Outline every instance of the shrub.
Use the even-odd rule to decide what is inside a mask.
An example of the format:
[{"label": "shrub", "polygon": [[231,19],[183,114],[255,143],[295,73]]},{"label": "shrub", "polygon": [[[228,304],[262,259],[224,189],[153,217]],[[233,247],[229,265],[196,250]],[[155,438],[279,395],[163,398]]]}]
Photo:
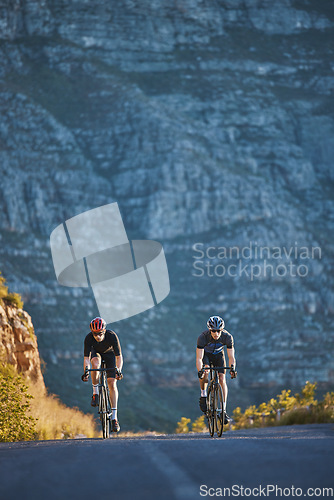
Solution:
[{"label": "shrub", "polygon": [[23,303],[21,296],[17,293],[8,293],[8,287],[7,287],[5,278],[2,275],[0,270],[0,299],[3,299],[9,302],[14,305],[16,305],[17,308],[22,309],[24,304]]},{"label": "shrub", "polygon": [[[325,394],[323,401],[319,402],[314,397],[317,384],[307,381],[300,394],[291,395],[291,390],[284,390],[274,398],[270,399],[267,403],[260,404],[259,407],[253,406],[248,407],[243,413],[239,407],[234,410],[233,415],[234,424],[232,429],[238,429],[263,426],[283,425],[334,422],[334,392]],[[278,409],[281,413],[281,418],[278,420]]]},{"label": "shrub", "polygon": [[190,424],[191,420],[191,419],[184,417],[182,417],[180,421],[177,424],[176,431],[174,432],[179,433],[188,433],[189,431],[188,425]]},{"label": "shrub", "polygon": [[208,430],[205,421],[205,416],[203,413],[203,415],[197,418],[192,424],[192,431],[195,432],[203,432]]},{"label": "shrub", "polygon": [[29,415],[30,404],[29,402],[32,397],[27,391],[27,387],[24,382],[22,377],[16,373],[15,368],[9,365],[5,365],[0,368],[0,441],[8,442],[34,439],[35,435],[35,425],[36,421],[33,417]]},{"label": "shrub", "polygon": [[0,300],[8,295],[8,287],[4,284],[6,283],[5,279],[1,274],[1,270],[0,273]]},{"label": "shrub", "polygon": [[14,305],[19,309],[23,309],[23,305],[24,305],[23,301],[21,297],[18,293],[9,293],[5,298],[5,300],[9,302],[13,305]]},{"label": "shrub", "polygon": [[310,383],[308,380],[305,385],[300,394],[297,393],[295,396],[298,406],[302,407],[305,406],[315,405],[318,403],[317,402],[314,398],[315,391],[317,383]]}]

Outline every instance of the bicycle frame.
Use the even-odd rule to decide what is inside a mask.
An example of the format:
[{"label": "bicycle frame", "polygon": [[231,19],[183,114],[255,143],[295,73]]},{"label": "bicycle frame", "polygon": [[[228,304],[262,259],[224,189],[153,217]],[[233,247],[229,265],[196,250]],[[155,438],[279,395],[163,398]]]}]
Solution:
[{"label": "bicycle frame", "polygon": [[223,434],[224,418],[223,393],[221,385],[219,381],[218,372],[220,370],[227,370],[232,368],[228,366],[214,367],[210,362],[210,366],[207,368],[203,366],[203,370],[209,370],[210,376],[210,380],[208,381],[207,400],[207,410],[206,414],[208,421],[209,431],[212,438],[216,430],[218,438]]},{"label": "bicycle frame", "polygon": [[98,411],[102,427],[102,431],[103,439],[109,438],[112,431],[111,418],[111,409],[109,389],[107,381],[107,369],[103,361],[100,369],[86,369],[86,373],[91,372],[100,372],[99,381],[99,400]]}]

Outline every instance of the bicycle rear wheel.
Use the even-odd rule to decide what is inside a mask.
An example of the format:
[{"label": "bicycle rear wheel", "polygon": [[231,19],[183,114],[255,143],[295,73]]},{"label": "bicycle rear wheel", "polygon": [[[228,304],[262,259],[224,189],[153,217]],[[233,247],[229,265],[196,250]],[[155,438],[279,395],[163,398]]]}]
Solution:
[{"label": "bicycle rear wheel", "polygon": [[223,432],[224,420],[224,411],[223,398],[222,389],[220,384],[216,384],[215,387],[214,393],[215,407],[215,414],[214,412],[215,420],[215,424],[218,437],[221,437]]},{"label": "bicycle rear wheel", "polygon": [[109,425],[109,421],[107,413],[107,396],[105,387],[102,385],[100,389],[99,400],[99,406],[100,420],[101,422],[103,439],[109,438],[109,434],[110,430]]},{"label": "bicycle rear wheel", "polygon": [[207,415],[209,431],[209,432],[212,438],[213,437],[215,428],[215,421],[214,416],[215,412],[214,407],[215,400],[214,395],[214,388],[212,384],[211,383],[208,387],[207,396]]}]

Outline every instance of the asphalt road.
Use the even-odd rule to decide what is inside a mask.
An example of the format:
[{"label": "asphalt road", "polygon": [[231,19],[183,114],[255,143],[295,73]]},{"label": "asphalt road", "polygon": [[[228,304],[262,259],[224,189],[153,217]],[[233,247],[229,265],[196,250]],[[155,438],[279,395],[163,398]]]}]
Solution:
[{"label": "asphalt road", "polygon": [[228,498],[228,490],[223,488],[230,488],[230,498],[280,498],[306,496],[312,492],[319,498],[327,498],[318,488],[334,488],[334,424],[317,425],[282,427],[226,432],[222,438],[211,439],[207,434],[166,435],[136,438],[114,437],[108,440],[94,439],[8,443],[0,443],[0,500],[59,500],[113,499],[118,500],[181,500],[222,497]]}]

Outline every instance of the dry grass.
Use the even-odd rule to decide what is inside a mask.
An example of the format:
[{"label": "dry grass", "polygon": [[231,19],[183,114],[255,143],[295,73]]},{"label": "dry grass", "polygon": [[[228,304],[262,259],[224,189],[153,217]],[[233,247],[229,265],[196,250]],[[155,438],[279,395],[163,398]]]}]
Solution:
[{"label": "dry grass", "polygon": [[66,406],[55,396],[41,393],[39,388],[34,385],[30,385],[28,391],[33,397],[30,403],[30,414],[37,419],[36,426],[36,434],[35,439],[40,440],[65,439],[78,438],[95,438],[100,436],[100,432],[97,430],[93,415],[85,414],[76,408],[70,408]]}]

